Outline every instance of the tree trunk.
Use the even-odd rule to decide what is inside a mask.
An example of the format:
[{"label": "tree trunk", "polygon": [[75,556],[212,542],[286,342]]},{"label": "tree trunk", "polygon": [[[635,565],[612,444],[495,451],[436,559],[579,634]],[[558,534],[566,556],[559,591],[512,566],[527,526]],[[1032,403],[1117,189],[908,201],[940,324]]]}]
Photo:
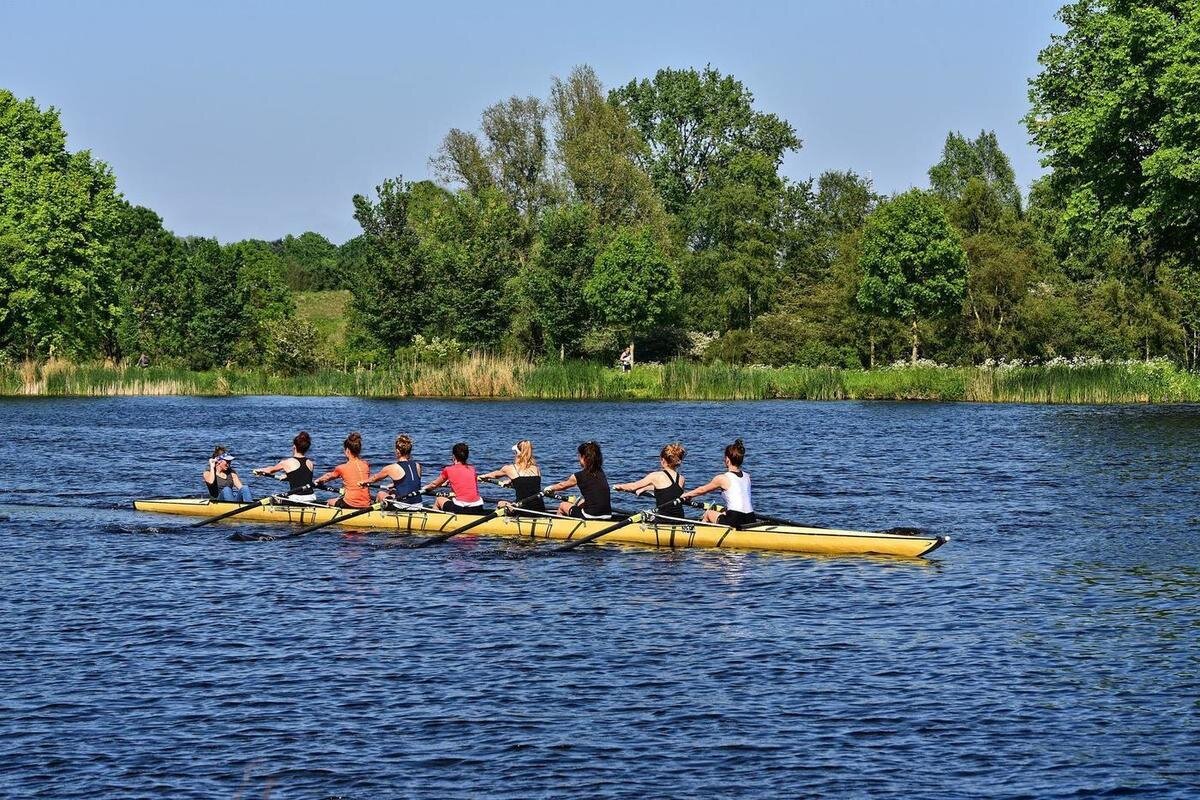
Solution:
[{"label": "tree trunk", "polygon": [[635,362],[635,347],[633,342],[631,341],[629,348],[630,350],[630,368],[632,368]]},{"label": "tree trunk", "polygon": [[915,365],[918,358],[918,342],[919,344],[917,322],[914,317],[911,324],[911,363]]},{"label": "tree trunk", "polygon": [[874,369],[875,365],[875,351],[876,345],[874,332],[872,331],[869,336],[869,369]]}]

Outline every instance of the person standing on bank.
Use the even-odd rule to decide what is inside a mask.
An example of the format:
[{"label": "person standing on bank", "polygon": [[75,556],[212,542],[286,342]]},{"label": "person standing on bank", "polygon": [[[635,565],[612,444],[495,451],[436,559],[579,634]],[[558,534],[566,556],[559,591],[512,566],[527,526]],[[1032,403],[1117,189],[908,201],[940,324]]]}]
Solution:
[{"label": "person standing on bank", "polygon": [[602,467],[603,457],[599,445],[594,441],[587,441],[578,446],[578,459],[581,469],[564,480],[547,488],[545,493],[550,494],[578,486],[582,498],[573,502],[562,502],[557,510],[560,515],[584,519],[611,519],[612,515],[610,486]]},{"label": "person standing on bank", "polygon": [[725,472],[717,475],[708,483],[686,492],[681,496],[681,500],[688,501],[696,497],[719,489],[723,492],[726,508],[722,513],[712,510],[705,511],[702,521],[738,527],[743,527],[756,521],[751,498],[751,484],[750,475],[742,470],[745,453],[744,442],[739,438],[725,448],[724,452]]},{"label": "person standing on bank", "polygon": [[253,470],[254,475],[269,476],[282,471],[288,483],[288,492],[284,498],[297,502],[311,503],[316,501],[314,490],[314,463],[306,454],[311,445],[311,436],[305,431],[301,431],[293,439],[293,452],[291,456],[280,461],[274,465]]},{"label": "person standing on bank", "polygon": [[217,445],[208,463],[208,468],[201,474],[211,499],[223,502],[234,502],[251,503],[253,499],[249,488],[243,484],[232,465],[234,457],[223,445]]}]

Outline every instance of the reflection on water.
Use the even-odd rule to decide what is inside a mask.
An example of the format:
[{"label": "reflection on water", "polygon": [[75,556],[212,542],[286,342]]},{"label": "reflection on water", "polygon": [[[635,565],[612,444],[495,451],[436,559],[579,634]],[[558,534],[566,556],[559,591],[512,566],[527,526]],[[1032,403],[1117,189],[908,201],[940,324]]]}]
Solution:
[{"label": "reflection on water", "polygon": [[[1200,474],[1200,415],[1195,408],[1081,408],[879,403],[474,403],[245,398],[2,401],[0,484],[7,499],[0,527],[0,794],[5,796],[340,797],[764,797],[791,796],[1088,797],[1104,793],[1187,799],[1197,795],[1200,591],[1194,489]],[[127,510],[135,496],[195,494],[204,457],[215,441],[231,442],[246,467],[278,460],[299,427],[313,431],[318,469],[329,467],[347,430],[360,429],[377,465],[397,431],[415,434],[418,459],[436,468],[454,440],[467,439],[479,467],[498,467],[517,438],[532,437],[547,476],[568,475],[577,438],[599,438],[614,481],[649,471],[663,442],[680,438],[690,449],[684,472],[692,486],[719,471],[722,444],[745,436],[757,503],[764,512],[842,528],[919,525],[953,536],[928,562],[603,547],[542,559],[537,543],[466,537],[416,552],[387,537],[325,531],[286,542],[238,544],[225,540],[236,524],[194,529]]]}]

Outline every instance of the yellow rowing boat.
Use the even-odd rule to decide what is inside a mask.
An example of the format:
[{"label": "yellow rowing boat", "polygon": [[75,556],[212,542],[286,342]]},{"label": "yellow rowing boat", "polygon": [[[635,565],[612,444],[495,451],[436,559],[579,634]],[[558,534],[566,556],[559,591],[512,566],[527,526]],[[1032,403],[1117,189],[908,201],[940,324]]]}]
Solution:
[{"label": "yellow rowing boat", "polygon": [[[925,556],[949,540],[944,536],[844,530],[785,525],[765,524],[738,529],[727,526],[659,517],[627,525],[604,537],[601,541],[659,547],[757,550],[836,555],[887,555],[909,557]],[[523,512],[517,516],[498,516],[473,528],[471,534],[567,541],[578,539],[612,525],[612,521],[582,520],[541,513]],[[475,516],[443,513],[431,509],[422,511],[390,510],[373,511],[343,520],[346,528],[370,529],[389,534],[431,535],[450,532],[479,518]],[[328,522],[351,512],[314,505],[266,504],[240,513],[231,521],[251,521],[300,526]],[[209,517],[239,509],[239,504],[187,498],[136,500],[134,506],[140,512]]]}]

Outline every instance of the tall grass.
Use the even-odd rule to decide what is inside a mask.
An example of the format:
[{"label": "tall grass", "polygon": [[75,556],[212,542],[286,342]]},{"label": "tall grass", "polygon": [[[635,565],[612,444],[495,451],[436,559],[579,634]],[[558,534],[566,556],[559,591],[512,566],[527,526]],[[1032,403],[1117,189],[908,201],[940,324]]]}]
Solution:
[{"label": "tall grass", "polygon": [[1200,376],[1180,370],[1165,361],[1005,367],[952,367],[922,365],[866,370],[793,367],[745,367],[677,361],[664,365],[640,365],[629,374],[597,363],[578,361],[533,363],[517,357],[477,354],[441,364],[406,363],[383,369],[326,370],[299,376],[282,376],[261,370],[225,369],[200,372],[164,367],[139,368],[108,363],[73,364],[57,360],[0,366],[0,396],[62,396],[181,395],[218,396],[269,394],[323,396],[501,398],[572,400],[685,399],[694,400],[752,400],[782,398],[818,400],[868,399],[1040,403],[1139,403],[1200,402]]}]

